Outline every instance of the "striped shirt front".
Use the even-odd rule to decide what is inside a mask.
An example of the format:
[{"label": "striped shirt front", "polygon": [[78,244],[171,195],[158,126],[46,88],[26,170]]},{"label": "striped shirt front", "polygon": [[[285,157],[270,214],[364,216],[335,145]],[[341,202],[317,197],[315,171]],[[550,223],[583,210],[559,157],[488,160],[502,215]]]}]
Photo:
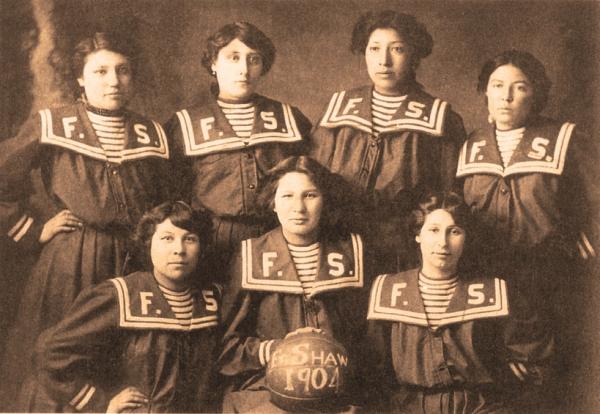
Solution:
[{"label": "striped shirt front", "polygon": [[389,122],[405,100],[407,96],[389,96],[383,95],[373,90],[373,93],[371,103],[373,130],[374,135],[378,136],[384,128],[389,127]]},{"label": "striped shirt front", "polygon": [[238,137],[243,138],[249,138],[251,135],[253,124],[255,107],[253,102],[243,103],[229,103],[217,100],[218,104],[232,128]]},{"label": "striped shirt front", "polygon": [[180,321],[182,325],[189,325],[191,322],[193,310],[193,300],[191,295],[191,291],[189,288],[184,291],[175,291],[159,285],[159,287],[170,306],[176,318]]},{"label": "striped shirt front", "polygon": [[92,126],[105,153],[109,162],[116,163],[122,163],[122,151],[125,146],[125,121],[123,116],[109,116],[97,114],[88,110],[87,109],[87,114],[91,122]]},{"label": "striped shirt front", "polygon": [[440,280],[431,279],[419,272],[419,289],[424,305],[426,314],[430,328],[434,330],[438,328],[441,320],[444,316],[445,312],[456,289],[458,279],[458,275],[450,279]]},{"label": "striped shirt front", "polygon": [[496,130],[496,139],[497,143],[501,156],[504,167],[507,167],[514,152],[518,145],[522,139],[526,129],[525,126],[521,128],[508,131],[502,131]]},{"label": "striped shirt front", "polygon": [[288,244],[288,247],[294,263],[300,282],[304,291],[305,296],[309,297],[312,293],[316,279],[320,247],[320,243],[317,242],[308,246],[300,246]]}]

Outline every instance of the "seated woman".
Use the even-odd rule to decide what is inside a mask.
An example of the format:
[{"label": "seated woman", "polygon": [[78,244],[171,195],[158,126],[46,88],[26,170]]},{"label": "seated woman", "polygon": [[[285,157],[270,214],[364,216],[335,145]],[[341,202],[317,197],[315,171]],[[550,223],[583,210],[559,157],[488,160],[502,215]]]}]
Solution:
[{"label": "seated woman", "polygon": [[417,73],[420,62],[432,53],[433,41],[425,26],[410,15],[388,10],[380,12],[368,12],[360,17],[354,27],[351,40],[351,51],[364,57],[371,84],[334,93],[317,127],[312,133],[310,155],[333,172],[339,174],[355,187],[356,197],[360,197],[366,208],[366,215],[355,219],[368,244],[378,256],[378,271],[382,273],[406,269],[413,257],[405,257],[407,234],[404,225],[412,207],[425,190],[451,189],[455,180],[455,173],[459,150],[466,136],[461,118],[450,107],[448,103],[429,94],[417,80]]},{"label": "seated woman", "polygon": [[147,258],[148,270],[108,280],[81,293],[64,319],[41,336],[37,347],[38,383],[24,389],[25,411],[146,412],[205,412],[214,410],[211,401],[215,392],[211,382],[215,357],[214,351],[220,337],[218,333],[220,292],[217,286],[193,282],[193,278],[211,235],[209,218],[192,210],[187,204],[179,201],[163,203],[144,215],[136,229],[136,240],[143,255]]},{"label": "seated woman", "polygon": [[[282,160],[269,174],[268,182],[261,194],[261,206],[276,213],[280,226],[260,237],[244,240],[234,261],[229,286],[223,299],[223,318],[228,327],[224,339],[224,349],[220,357],[220,372],[231,379],[230,392],[226,394],[223,408],[225,412],[271,411],[273,407],[269,407],[269,393],[265,387],[265,367],[282,339],[300,328],[316,328],[329,335],[346,347],[351,358],[357,358],[359,339],[366,330],[366,280],[361,236],[347,232],[337,211],[344,192],[334,176],[312,159],[302,155]],[[358,379],[353,383],[358,387]]]},{"label": "seated woman", "polygon": [[503,279],[465,270],[463,252],[470,237],[469,210],[460,197],[453,193],[434,193],[423,199],[413,216],[416,241],[420,246],[422,264],[420,268],[400,273],[378,276],[372,287],[368,313],[369,325],[369,343],[375,351],[375,363],[364,368],[370,378],[371,392],[381,391],[377,409],[386,412],[409,413],[448,413],[511,412],[504,398],[518,384],[539,384],[547,374],[547,361],[551,354],[553,341],[520,296],[515,295]]},{"label": "seated woman", "polygon": [[259,235],[266,231],[264,223],[259,219],[256,200],[266,172],[284,158],[304,152],[304,138],[309,132],[312,124],[296,107],[254,93],[274,63],[276,50],[271,40],[260,30],[252,24],[244,22],[235,22],[222,27],[207,39],[202,65],[217,81],[210,86],[213,94],[206,103],[178,111],[166,126],[167,134],[173,141],[173,169],[174,187],[179,189],[178,197],[191,203],[195,210],[205,209],[214,214],[215,244],[220,254],[219,262],[224,264],[242,240]]}]

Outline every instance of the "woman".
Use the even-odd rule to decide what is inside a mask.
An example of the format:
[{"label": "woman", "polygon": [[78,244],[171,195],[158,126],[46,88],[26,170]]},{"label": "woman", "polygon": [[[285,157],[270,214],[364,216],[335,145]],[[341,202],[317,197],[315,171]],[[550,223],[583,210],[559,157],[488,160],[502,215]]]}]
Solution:
[{"label": "woman", "polygon": [[[60,108],[44,109],[23,126],[17,136],[0,143],[0,230],[24,253],[41,251],[28,281],[9,341],[2,371],[11,381],[13,387],[5,401],[11,402],[23,375],[28,371],[30,350],[40,332],[58,322],[80,291],[111,276],[122,274],[127,255],[126,238],[145,210],[162,199],[160,182],[164,179],[169,151],[163,130],[159,124],[125,108],[133,92],[133,81],[136,70],[135,52],[124,39],[119,39],[108,33],[97,33],[77,43],[71,59],[70,73],[77,81],[82,94],[77,103]],[[44,222],[34,211],[27,200],[34,190],[29,180],[30,172],[39,166],[42,179],[51,201],[50,220]]]},{"label": "woman", "polygon": [[282,159],[301,152],[304,144],[303,138],[309,132],[311,125],[299,110],[287,104],[270,99],[255,93],[259,83],[269,71],[275,60],[275,47],[269,38],[254,25],[244,22],[235,22],[224,26],[207,39],[202,65],[218,81],[213,85],[213,94],[208,103],[179,111],[165,127],[174,146],[173,165],[175,184],[179,189],[180,197],[191,202],[193,209],[207,210],[214,214],[215,235],[217,249],[222,253],[221,262],[226,263],[231,251],[245,238],[258,236],[265,228],[258,216],[256,200],[266,172]]},{"label": "woman", "polygon": [[544,332],[536,317],[514,293],[503,279],[482,274],[464,272],[461,261],[471,234],[469,223],[469,210],[460,197],[453,193],[433,193],[422,200],[413,216],[416,242],[420,245],[422,267],[400,273],[379,276],[372,286],[368,317],[371,321],[369,343],[374,349],[375,362],[365,368],[374,392],[379,391],[380,400],[377,406],[379,412],[414,413],[503,413],[511,411],[505,400],[511,387],[542,383],[547,370],[545,366],[552,349],[551,336]]},{"label": "woman", "polygon": [[[545,272],[551,271],[548,260],[555,258],[557,263],[578,255],[588,259],[595,256],[591,209],[591,202],[596,193],[591,185],[598,169],[595,147],[572,123],[561,123],[539,115],[547,103],[551,84],[540,61],[528,52],[511,50],[502,53],[485,63],[479,76],[478,91],[485,94],[489,115],[490,127],[473,132],[461,151],[457,175],[461,178],[466,202],[473,210],[485,233],[494,236],[486,243],[502,259],[511,258],[511,267],[520,260],[529,262],[527,267],[532,268],[531,263],[546,263],[541,269]],[[557,279],[564,270],[563,266],[554,267]],[[553,282],[548,275],[537,281]]]},{"label": "woman", "polygon": [[459,149],[466,137],[461,119],[445,102],[426,93],[416,79],[416,72],[421,60],[431,54],[433,41],[426,28],[411,15],[389,11],[366,13],[359,18],[352,33],[351,51],[365,56],[367,71],[373,84],[335,93],[312,136],[311,156],[335,173],[339,174],[356,187],[356,192],[366,207],[367,217],[353,220],[363,223],[366,241],[372,244],[380,256],[380,272],[394,271],[406,265],[408,258],[396,255],[406,249],[405,219],[415,201],[425,189],[447,189],[453,186]]},{"label": "woman", "polygon": [[272,411],[264,381],[265,367],[281,340],[288,334],[302,328],[321,329],[345,346],[353,359],[358,359],[356,344],[364,331],[366,319],[361,303],[366,303],[364,260],[360,236],[346,232],[336,212],[343,190],[332,175],[315,161],[305,156],[284,159],[269,173],[268,181],[261,194],[261,205],[276,213],[280,226],[260,237],[243,241],[233,265],[230,284],[224,297],[223,316],[228,328],[224,338],[224,349],[220,357],[221,373],[231,379],[230,392],[225,395],[224,412]]},{"label": "woman", "polygon": [[[597,212],[600,201],[595,181],[599,175],[597,149],[594,143],[572,123],[555,121],[540,115],[548,100],[551,83],[541,62],[528,52],[509,49],[485,63],[479,76],[478,91],[485,95],[491,126],[472,133],[461,152],[457,173],[463,184],[465,199],[481,226],[482,241],[487,251],[481,256],[488,268],[495,269],[513,280],[547,319],[557,334],[559,354],[563,358],[562,379],[573,375],[574,349],[581,347],[581,311],[586,300],[581,297],[586,282],[576,276],[584,272],[577,264],[596,256],[599,219]],[[560,393],[554,395],[564,394],[564,387],[560,386]]]},{"label": "woman", "polygon": [[136,236],[140,251],[148,258],[148,270],[108,280],[81,293],[64,319],[57,325],[42,335],[37,348],[38,388],[28,396],[28,411],[63,412],[83,411],[88,412],[213,412],[214,386],[211,382],[215,348],[219,337],[217,333],[220,292],[214,284],[194,288],[193,277],[211,237],[211,222],[208,216],[196,213],[184,202],[165,202],[144,215],[137,227]]}]

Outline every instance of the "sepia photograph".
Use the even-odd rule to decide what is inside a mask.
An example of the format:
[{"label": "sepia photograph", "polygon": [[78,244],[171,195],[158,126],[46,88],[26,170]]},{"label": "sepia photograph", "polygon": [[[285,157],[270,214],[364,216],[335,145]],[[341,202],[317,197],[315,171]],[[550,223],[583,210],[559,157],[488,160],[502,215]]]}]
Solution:
[{"label": "sepia photograph", "polygon": [[0,0],[0,412],[216,413],[591,414],[600,412],[600,36],[600,0]]}]

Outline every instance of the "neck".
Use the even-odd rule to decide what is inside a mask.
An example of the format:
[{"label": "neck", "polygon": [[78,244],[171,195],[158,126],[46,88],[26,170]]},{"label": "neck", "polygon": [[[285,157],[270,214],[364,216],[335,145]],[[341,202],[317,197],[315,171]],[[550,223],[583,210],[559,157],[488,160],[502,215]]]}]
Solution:
[{"label": "neck", "polygon": [[109,116],[122,116],[124,113],[124,108],[121,108],[114,110],[105,109],[96,107],[92,105],[87,102],[85,102],[85,106],[86,110],[98,115]]},{"label": "neck", "polygon": [[420,272],[426,277],[433,280],[447,280],[453,278],[457,272],[457,268],[445,270],[444,269],[434,268],[425,265],[421,268]]},{"label": "neck", "polygon": [[179,280],[175,281],[171,279],[166,277],[159,272],[154,269],[153,274],[155,279],[158,284],[170,290],[177,291],[184,291],[190,287],[186,277],[182,279],[184,280]]},{"label": "neck", "polygon": [[402,96],[408,94],[413,87],[415,82],[410,81],[406,81],[396,85],[395,87],[383,90],[374,85],[373,88],[376,92],[382,95],[391,96]]},{"label": "neck", "polygon": [[285,239],[287,243],[298,246],[308,246],[318,241],[317,233],[316,232],[309,234],[301,235],[288,233],[284,228],[283,233]]},{"label": "neck", "polygon": [[226,103],[235,104],[242,104],[247,103],[252,101],[254,97],[254,94],[244,98],[238,98],[224,97],[220,95],[217,98],[218,100]]}]

